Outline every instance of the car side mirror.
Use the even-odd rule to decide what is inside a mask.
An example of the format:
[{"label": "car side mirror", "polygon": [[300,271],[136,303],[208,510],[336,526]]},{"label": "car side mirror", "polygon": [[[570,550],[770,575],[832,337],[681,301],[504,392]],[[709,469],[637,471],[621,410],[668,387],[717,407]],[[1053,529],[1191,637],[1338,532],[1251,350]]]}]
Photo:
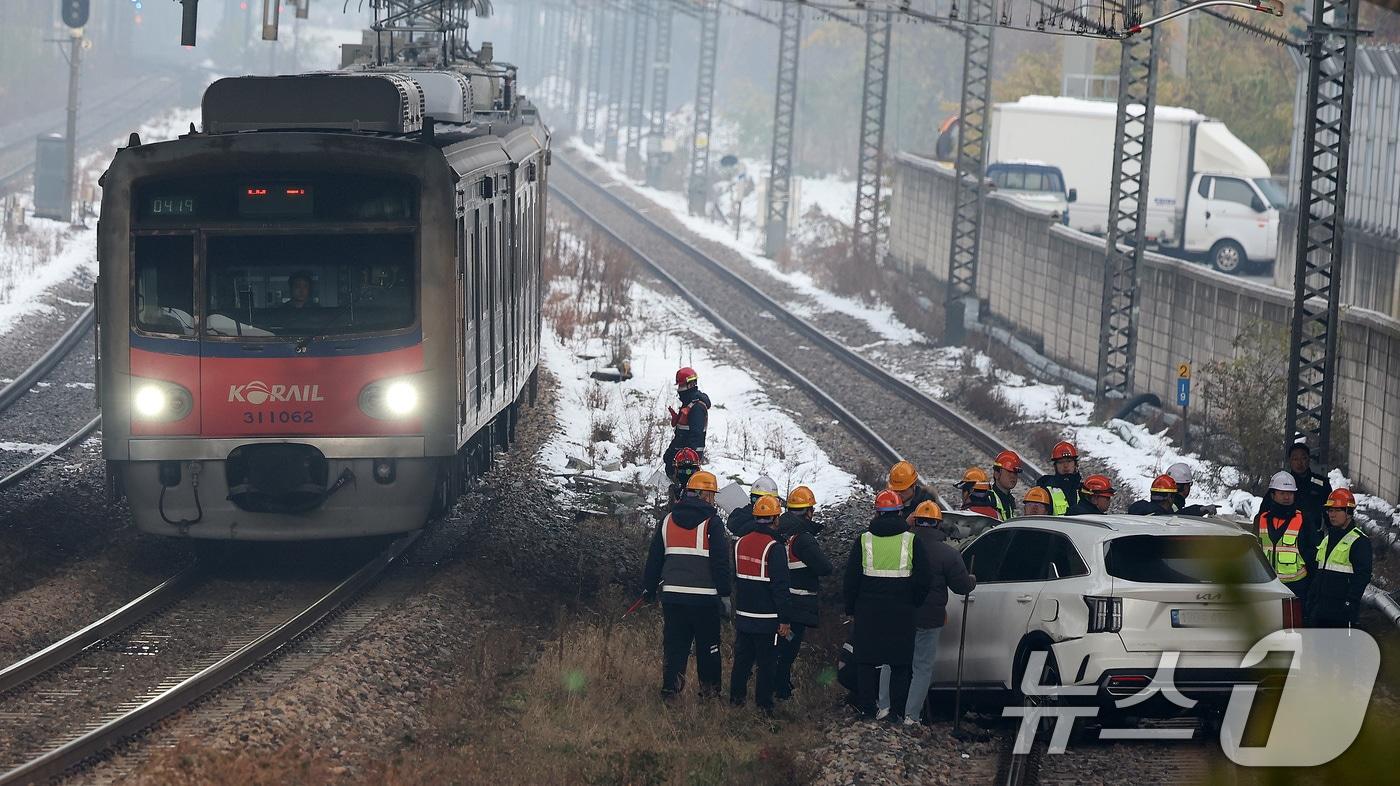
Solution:
[{"label": "car side mirror", "polygon": [[1251,204],[1252,209],[1257,213],[1265,212],[1266,206],[1259,196],[1255,195],[1252,199]]},{"label": "car side mirror", "polygon": [[1067,202],[1072,203],[1076,202],[1078,197],[1078,193],[1076,188],[1069,188],[1067,195]]}]

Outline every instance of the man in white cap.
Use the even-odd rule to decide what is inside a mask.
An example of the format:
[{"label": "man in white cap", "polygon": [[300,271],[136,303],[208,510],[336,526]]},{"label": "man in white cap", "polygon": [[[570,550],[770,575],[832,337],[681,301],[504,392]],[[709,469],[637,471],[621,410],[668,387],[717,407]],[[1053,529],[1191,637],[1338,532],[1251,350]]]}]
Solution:
[{"label": "man in white cap", "polygon": [[1255,523],[1263,551],[1278,578],[1299,598],[1306,600],[1310,576],[1315,570],[1315,560],[1318,547],[1318,533],[1313,528],[1305,526],[1304,517],[1295,504],[1297,485],[1291,472],[1283,471],[1274,474]]},{"label": "man in white cap", "polygon": [[753,506],[761,497],[770,496],[782,503],[776,482],[766,475],[760,475],[753,483],[750,488],[750,504],[737,508],[730,513],[727,522],[730,533],[736,537],[741,537],[753,529],[754,525]]},{"label": "man in white cap", "polygon": [[1175,498],[1178,515],[1205,516],[1214,516],[1217,512],[1217,505],[1187,505],[1186,502],[1189,496],[1193,481],[1193,474],[1189,466],[1183,462],[1177,462],[1168,467],[1166,472],[1176,483],[1178,489]]}]

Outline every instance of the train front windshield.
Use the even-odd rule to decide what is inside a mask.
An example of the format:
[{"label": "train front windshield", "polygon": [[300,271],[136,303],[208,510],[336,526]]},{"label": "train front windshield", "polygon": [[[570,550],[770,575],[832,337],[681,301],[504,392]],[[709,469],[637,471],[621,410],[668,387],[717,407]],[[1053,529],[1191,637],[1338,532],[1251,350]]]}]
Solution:
[{"label": "train front windshield", "polygon": [[213,236],[208,238],[205,271],[205,334],[212,336],[295,336],[364,334],[396,330],[414,324],[413,237],[399,234],[330,234],[326,235]]}]

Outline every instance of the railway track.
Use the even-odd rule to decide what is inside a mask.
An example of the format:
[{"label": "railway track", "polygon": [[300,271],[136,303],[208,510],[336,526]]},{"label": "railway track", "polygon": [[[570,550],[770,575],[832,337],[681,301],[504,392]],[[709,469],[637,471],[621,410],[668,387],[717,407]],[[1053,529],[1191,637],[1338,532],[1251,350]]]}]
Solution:
[{"label": "railway track", "polygon": [[[591,177],[562,155],[556,155],[550,182],[559,200],[631,253],[727,335],[806,392],[887,463],[906,457],[921,467],[949,468],[946,458],[931,456],[930,443],[945,452],[963,444],[956,471],[971,464],[980,465],[1005,447],[1004,441],[904,380],[890,374],[774,300],[746,278],[694,246]],[[1124,759],[1143,758],[1150,762],[1149,772],[1162,774],[1164,783],[1207,782],[1210,772],[1201,764],[1208,759],[1210,748],[1205,742],[1090,745],[1067,756],[1047,755],[1045,735],[1040,733],[1027,753],[1015,752],[1015,728],[1004,733],[995,782],[1009,786],[1039,783],[1077,783],[1121,768]],[[929,419],[937,426],[930,433],[920,420]],[[1028,462],[1025,470],[1034,476],[1042,471]]]},{"label": "railway track", "polygon": [[[264,600],[231,608],[225,598],[238,582],[224,579],[197,563],[100,620],[0,671],[0,780],[0,786],[47,781],[91,763],[180,710],[195,704],[249,669],[279,658],[292,644],[348,609],[421,534],[417,531],[395,539],[352,572],[330,579],[283,579],[270,582]],[[199,636],[212,636],[214,642],[193,645]]]},{"label": "railway track", "polygon": [[[885,463],[908,458],[927,476],[957,477],[966,466],[983,464],[1003,447],[1004,441],[901,378],[891,374],[774,300],[751,282],[641,212],[607,188],[595,182],[565,156],[556,154],[550,183],[560,201],[627,250],[736,342],[772,366],[786,380],[801,388]],[[1039,474],[1041,470],[1027,462],[1027,473]],[[647,240],[633,243],[631,236]]]},{"label": "railway track", "polygon": [[[94,340],[95,309],[90,305],[55,343],[9,384],[0,390],[0,416],[4,416],[34,390],[35,385],[54,374],[65,361],[87,342]],[[0,477],[0,491],[12,486],[43,463],[82,441],[100,427],[100,414],[89,418],[52,447],[8,473]]]}]

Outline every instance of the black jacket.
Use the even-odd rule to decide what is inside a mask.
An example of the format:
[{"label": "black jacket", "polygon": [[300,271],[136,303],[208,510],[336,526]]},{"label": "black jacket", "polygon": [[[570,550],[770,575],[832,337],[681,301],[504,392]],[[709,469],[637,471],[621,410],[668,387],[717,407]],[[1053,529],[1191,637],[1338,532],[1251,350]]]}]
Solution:
[{"label": "black jacket", "polygon": [[912,527],[917,541],[923,544],[924,552],[929,564],[930,590],[924,601],[916,610],[915,619],[916,627],[921,629],[938,628],[944,626],[949,589],[964,596],[974,589],[976,582],[968,572],[960,553],[945,542],[946,534],[940,527],[920,526]]},{"label": "black jacket", "polygon": [[[1266,497],[1255,519],[1252,532],[1257,536],[1261,519],[1265,521],[1270,540],[1276,544],[1280,541],[1296,508],[1292,506],[1281,506]],[[1307,519],[1305,514],[1303,518],[1304,523],[1299,534],[1298,545],[1299,551],[1307,570],[1307,577],[1301,580],[1306,583],[1298,586],[1295,581],[1292,586],[1300,591],[1302,587],[1306,587],[1316,573],[1316,552],[1321,533],[1317,530],[1307,525]]]},{"label": "black jacket", "polygon": [[1002,519],[1005,521],[1017,516],[1017,503],[1013,494],[1000,488],[994,483],[992,488],[994,507],[998,508],[999,512],[1003,512]]},{"label": "black jacket", "polygon": [[[1307,612],[1309,624],[1330,625],[1357,624],[1363,595],[1373,576],[1373,548],[1368,538],[1363,533],[1350,549],[1350,562],[1354,572],[1350,574],[1317,569],[1308,592]],[[1349,531],[1355,528],[1355,523],[1344,529],[1328,526],[1324,535],[1329,553],[1334,549],[1337,542]]]},{"label": "black jacket", "polygon": [[[820,598],[820,578],[832,574],[835,570],[815,538],[822,528],[820,524],[793,511],[787,511],[779,520],[779,536],[786,539],[789,558],[789,579],[793,597],[791,604],[792,621],[807,626],[819,625]],[[804,567],[793,567],[792,561],[803,563]]]},{"label": "black jacket", "polygon": [[930,501],[937,502],[937,498],[932,492],[921,485],[916,483],[913,487],[913,495],[900,511],[900,515],[902,519],[907,525],[918,506],[925,501]]},{"label": "black jacket", "polygon": [[1101,511],[1088,499],[1081,498],[1076,502],[1072,503],[1064,515],[1102,515]]},{"label": "black jacket", "polygon": [[1290,471],[1298,488],[1295,497],[1295,507],[1304,514],[1304,524],[1320,532],[1328,528],[1324,513],[1324,504],[1332,490],[1326,478],[1311,471],[1304,473],[1295,473]]},{"label": "black jacket", "polygon": [[1179,515],[1184,515],[1200,517],[1211,515],[1207,509],[1207,506],[1197,505],[1187,505],[1185,496],[1179,493],[1173,495],[1173,500]]},{"label": "black jacket", "polygon": [[[723,518],[714,507],[692,494],[686,494],[673,508],[670,514],[678,526],[692,530],[708,518],[711,522],[709,529],[709,556],[712,579],[719,597],[727,597],[732,593],[733,569],[730,540],[725,528]],[[666,557],[663,536],[664,517],[656,528],[650,547],[643,578],[643,591],[655,594],[661,586],[662,571]],[[675,593],[663,593],[663,602],[694,606],[718,605],[716,596]]]},{"label": "black jacket", "polygon": [[728,531],[736,538],[748,534],[754,527],[754,518],[752,513],[753,503],[751,496],[751,502],[745,506],[735,509],[728,514],[727,521]]},{"label": "black jacket", "polygon": [[689,447],[697,451],[703,459],[705,449],[708,418],[708,411],[711,405],[710,398],[696,387],[679,393],[682,408],[692,404],[685,429],[677,428],[669,445],[663,455],[667,476],[672,476],[674,472],[674,457],[679,450]]},{"label": "black jacket", "polygon": [[[772,543],[772,547],[768,549],[766,562],[768,581],[764,582],[745,579],[736,575],[734,602],[734,626],[737,633],[777,634],[779,625],[792,622],[790,581],[785,544],[774,529],[754,526],[746,537],[759,538]],[[746,614],[776,615],[776,617],[755,618]]]},{"label": "black jacket", "polygon": [[1127,513],[1131,515],[1150,516],[1167,516],[1176,515],[1178,511],[1175,510],[1175,503],[1172,504],[1173,510],[1164,509],[1160,504],[1149,499],[1136,501],[1129,506]]},{"label": "black jacket", "polygon": [[[926,600],[930,587],[930,563],[925,551],[925,544],[915,538],[912,548],[911,577],[868,577],[863,574],[861,542],[858,536],[848,557],[843,590],[846,613],[855,617],[852,641],[858,663],[903,665],[911,663],[915,629],[915,610]],[[899,512],[879,514],[870,524],[868,531],[879,537],[898,535],[909,530]]]}]

